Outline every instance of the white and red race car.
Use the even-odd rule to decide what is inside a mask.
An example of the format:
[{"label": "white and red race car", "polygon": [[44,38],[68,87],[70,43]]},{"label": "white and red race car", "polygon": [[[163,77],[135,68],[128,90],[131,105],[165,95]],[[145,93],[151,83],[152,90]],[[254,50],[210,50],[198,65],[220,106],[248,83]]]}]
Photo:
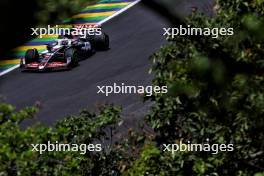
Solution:
[{"label": "white and red race car", "polygon": [[55,70],[66,69],[70,69],[78,65],[79,61],[88,57],[95,53],[98,50],[105,50],[109,49],[109,36],[103,32],[101,35],[87,36],[86,38],[67,36],[68,37],[63,36],[49,44],[47,44],[47,50],[40,53],[35,48],[27,50],[24,58],[21,58],[20,67],[22,70],[41,71]]}]

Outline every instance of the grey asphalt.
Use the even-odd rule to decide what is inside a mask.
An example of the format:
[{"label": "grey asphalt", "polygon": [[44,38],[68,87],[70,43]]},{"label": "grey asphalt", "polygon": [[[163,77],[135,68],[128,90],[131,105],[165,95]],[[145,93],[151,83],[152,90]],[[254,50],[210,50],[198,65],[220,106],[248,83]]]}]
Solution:
[{"label": "grey asphalt", "polygon": [[112,95],[108,97],[101,94],[97,94],[97,86],[106,85],[111,85],[115,82],[120,83],[124,82],[128,85],[150,85],[152,76],[147,73],[151,63],[149,57],[155,51],[165,42],[163,35],[163,27],[167,26],[166,21],[152,12],[146,9],[140,3],[126,11],[103,25],[104,31],[109,34],[110,38],[111,49],[107,51],[97,53],[91,57],[81,62],[79,66],[70,71],[45,73],[23,73],[18,69],[0,78],[0,93],[4,101],[15,105],[18,109],[36,104],[40,105],[40,111],[35,119],[27,123],[40,122],[50,125],[68,115],[78,113],[80,109],[86,108],[94,112],[99,104],[112,103],[122,106],[123,110],[123,117],[130,120],[132,122],[136,119],[143,116],[149,108],[149,103],[143,104],[140,95]]}]

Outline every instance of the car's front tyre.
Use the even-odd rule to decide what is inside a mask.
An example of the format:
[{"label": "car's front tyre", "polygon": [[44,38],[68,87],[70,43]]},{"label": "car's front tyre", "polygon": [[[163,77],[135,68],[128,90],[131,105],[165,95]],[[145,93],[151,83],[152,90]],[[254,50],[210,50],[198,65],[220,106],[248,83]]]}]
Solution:
[{"label": "car's front tyre", "polygon": [[79,62],[78,54],[77,53],[75,49],[73,48],[69,48],[65,50],[65,52],[64,56],[66,61],[67,61],[69,69],[70,68],[78,66]]}]

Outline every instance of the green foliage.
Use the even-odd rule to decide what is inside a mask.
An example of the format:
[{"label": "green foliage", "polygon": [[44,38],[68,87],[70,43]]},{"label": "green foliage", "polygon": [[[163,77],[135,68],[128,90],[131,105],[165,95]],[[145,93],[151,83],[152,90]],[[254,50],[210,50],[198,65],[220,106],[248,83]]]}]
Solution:
[{"label": "green foliage", "polygon": [[[170,39],[170,43],[164,47],[152,57],[154,65],[152,70],[155,74],[154,85],[168,85],[170,90],[168,95],[155,95],[154,99],[155,103],[152,113],[146,118],[150,124],[158,134],[156,140],[159,146],[163,143],[175,143],[176,140],[182,139],[191,141],[193,143],[202,143],[209,137],[210,143],[227,144],[234,144],[235,148],[233,152],[223,152],[213,156],[209,153],[196,152],[192,153],[177,153],[178,157],[182,158],[183,164],[180,171],[176,171],[173,175],[226,175],[251,175],[264,169],[264,130],[264,75],[263,77],[264,61],[263,56],[264,52],[263,37],[264,20],[262,16],[264,10],[262,1],[231,1],[219,0],[216,10],[216,14],[214,18],[209,18],[200,14],[194,14],[186,20],[186,24],[196,27],[203,28],[225,27],[226,28],[233,27],[235,34],[232,36],[220,36],[216,39],[204,36],[179,36],[174,39]],[[172,164],[174,168],[179,168],[176,159]]]},{"label": "green foliage", "polygon": [[45,152],[42,154],[32,150],[33,148],[30,144],[47,144],[48,141],[55,143],[57,141],[66,144],[81,144],[100,143],[101,141],[106,139],[106,132],[108,128],[115,128],[111,125],[118,122],[119,118],[120,109],[112,106],[102,108],[98,115],[89,113],[85,110],[78,115],[67,118],[65,120],[58,122],[54,128],[46,127],[39,125],[34,126],[23,129],[19,126],[21,121],[27,118],[33,117],[37,110],[36,108],[27,108],[20,111],[16,112],[14,107],[6,104],[0,104],[0,174],[3,175],[106,175],[116,170],[117,163],[110,163],[118,159],[116,152],[110,146],[107,153],[103,148],[103,152],[88,152],[83,155],[78,152],[70,151],[72,152]]},{"label": "green foliage", "polygon": [[77,13],[83,8],[85,4],[96,2],[98,0],[77,0],[73,1],[69,0],[56,0],[58,1],[50,0],[42,0],[40,1],[36,1],[37,3],[37,8],[35,17],[39,24],[43,25],[44,24],[55,24],[59,22],[60,23],[67,18],[70,18],[72,14],[73,15]]},{"label": "green foliage", "polygon": [[[140,157],[134,164],[132,168],[128,171],[127,175],[133,176],[136,175],[142,175],[142,176],[146,175],[161,176],[168,175],[165,169],[161,169],[162,163],[165,162],[160,153],[160,150],[155,147],[152,145],[146,145],[144,147]],[[152,169],[155,168],[157,169]]]}]

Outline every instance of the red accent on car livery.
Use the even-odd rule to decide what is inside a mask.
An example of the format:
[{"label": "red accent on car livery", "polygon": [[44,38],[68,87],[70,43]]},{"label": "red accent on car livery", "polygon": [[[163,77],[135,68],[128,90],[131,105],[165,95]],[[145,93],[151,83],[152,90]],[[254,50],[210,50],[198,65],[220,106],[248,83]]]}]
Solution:
[{"label": "red accent on car livery", "polygon": [[47,64],[47,68],[52,68],[59,67],[63,67],[67,66],[67,64],[62,62],[52,62]]}]

